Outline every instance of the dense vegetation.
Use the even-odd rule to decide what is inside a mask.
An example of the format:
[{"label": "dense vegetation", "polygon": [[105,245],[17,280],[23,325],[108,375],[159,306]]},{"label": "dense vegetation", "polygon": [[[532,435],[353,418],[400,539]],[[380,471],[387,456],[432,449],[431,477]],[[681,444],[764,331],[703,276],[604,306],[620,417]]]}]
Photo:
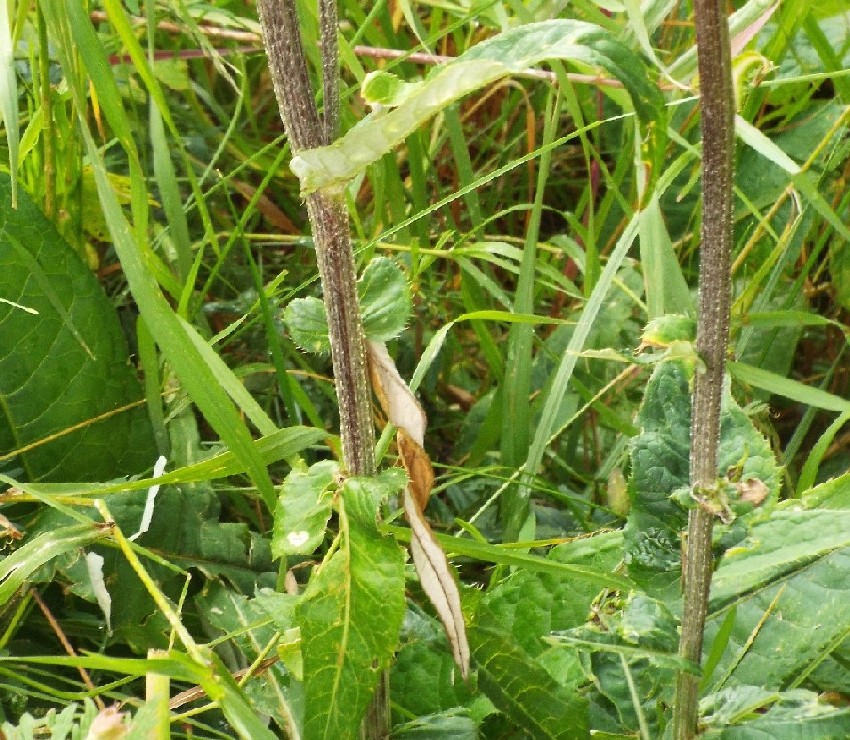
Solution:
[{"label": "dense vegetation", "polygon": [[[720,419],[716,482],[694,487],[690,467],[692,390],[707,361],[695,349],[704,185],[694,10],[685,0],[621,0],[338,3],[339,91],[330,85],[316,4],[298,2],[301,34],[323,132],[315,141],[285,134],[254,3],[228,2],[2,3],[0,108],[5,133],[0,180],[0,536],[0,720],[5,737],[350,737],[377,733],[364,719],[389,706],[393,738],[660,737],[672,733],[677,677],[698,676],[700,733],[721,738],[850,737],[850,492],[846,347],[850,304],[848,161],[850,14],[844,1],[728,3],[736,112],[730,338]],[[680,651],[683,533],[694,510],[712,514],[714,567],[701,666]],[[364,362],[359,318],[334,315],[338,291],[358,301],[371,379],[370,406],[352,412],[340,370],[339,321],[354,322],[354,362]],[[342,259],[323,250],[322,199],[349,220],[357,281],[321,292]]]}]

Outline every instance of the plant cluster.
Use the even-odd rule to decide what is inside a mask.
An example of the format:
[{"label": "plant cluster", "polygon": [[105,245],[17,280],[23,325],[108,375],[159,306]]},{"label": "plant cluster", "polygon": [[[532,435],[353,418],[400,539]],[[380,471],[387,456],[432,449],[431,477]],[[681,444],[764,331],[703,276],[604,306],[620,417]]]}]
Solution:
[{"label": "plant cluster", "polygon": [[380,738],[850,737],[850,454],[847,447],[848,217],[850,14],[842,1],[576,0],[570,3],[322,1],[60,2],[1,4],[0,259],[0,735],[7,737]]}]

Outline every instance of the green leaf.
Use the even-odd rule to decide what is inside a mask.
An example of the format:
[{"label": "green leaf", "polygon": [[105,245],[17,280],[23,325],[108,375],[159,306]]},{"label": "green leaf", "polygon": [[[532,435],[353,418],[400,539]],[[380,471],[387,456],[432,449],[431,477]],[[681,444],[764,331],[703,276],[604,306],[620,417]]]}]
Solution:
[{"label": "green leaf", "polygon": [[534,738],[582,739],[588,736],[587,702],[584,698],[563,688],[523,650],[514,644],[508,635],[494,629],[475,626],[469,629],[468,635],[474,661],[477,665],[480,687],[497,707],[517,726]]},{"label": "green leaf", "polygon": [[812,691],[797,690],[778,692],[763,689],[757,686],[742,686],[726,690],[705,698],[700,702],[700,709],[705,715],[702,721],[707,725],[704,735],[706,739],[727,740],[819,740],[823,738],[837,738],[850,736],[850,709],[838,708],[821,701],[818,695]]},{"label": "green leaf", "polygon": [[402,551],[392,539],[384,538],[346,518],[343,510],[341,514],[343,527],[337,546],[313,574],[297,610],[297,620],[301,629],[305,693],[304,740],[336,739],[356,738],[361,718],[367,707],[380,674],[389,664],[397,644],[404,611],[404,559]]},{"label": "green leaf", "polygon": [[477,740],[479,736],[478,727],[471,717],[455,710],[455,711],[417,717],[415,720],[393,728],[393,738],[400,740],[472,740]]},{"label": "green leaf", "polygon": [[[378,257],[367,264],[357,286],[359,304],[366,338],[375,341],[386,342],[398,336],[403,330],[410,317],[412,307],[409,287],[404,274],[397,264],[388,258]],[[284,319],[292,339],[302,350],[315,353],[325,353],[330,351],[327,316],[323,302],[316,297],[296,298],[289,303],[284,312]]]},{"label": "green leaf", "polygon": [[365,337],[373,341],[386,342],[398,336],[403,330],[410,317],[412,308],[410,292],[405,275],[397,264],[388,258],[379,257],[370,261],[365,268],[357,287]]},{"label": "green leaf", "polygon": [[339,469],[335,461],[322,461],[305,470],[293,470],[286,478],[281,487],[274,515],[274,524],[271,545],[273,557],[278,558],[293,555],[311,555],[323,540],[332,505],[332,487]]},{"label": "green leaf", "polygon": [[775,512],[769,520],[754,525],[750,535],[742,545],[727,552],[714,576],[710,609],[714,613],[706,632],[709,636],[718,630],[725,615],[722,608],[735,603],[736,615],[726,648],[713,675],[714,689],[727,685],[797,686],[835,649],[850,632],[850,587],[845,576],[850,564],[850,511],[796,511],[788,509]]},{"label": "green leaf", "polygon": [[9,207],[11,185],[7,175],[0,175],[0,289],[0,323],[4,340],[0,352],[0,396],[4,412],[0,422],[0,456],[13,458],[25,469],[21,477],[31,480],[99,480],[137,473],[153,464],[157,454],[145,408],[139,404],[142,394],[116,312],[89,268],[41,213],[26,192],[20,192],[17,210]]},{"label": "green leaf", "polygon": [[727,362],[727,368],[734,378],[738,381],[811,407],[840,412],[850,412],[850,401],[817,388],[811,387],[790,378],[786,378],[766,370],[738,362]]},{"label": "green leaf", "polygon": [[320,299],[311,296],[303,298],[296,298],[289,303],[284,312],[284,321],[290,333],[290,337],[295,344],[304,351],[321,354],[330,352],[329,330],[326,311],[323,303]]},{"label": "green leaf", "polygon": [[[686,512],[670,495],[683,491],[686,503],[695,503],[690,497],[689,460],[691,401],[688,376],[681,363],[670,361],[658,366],[649,380],[639,414],[641,433],[631,441],[632,473],[628,488],[632,506],[625,530],[626,560],[631,575],[644,586],[665,589],[678,579],[681,554],[679,537],[687,522]],[[734,513],[748,509],[744,495],[736,496],[739,486],[757,480],[764,484],[769,502],[776,500],[779,488],[779,471],[770,446],[730,395],[727,388],[722,401],[720,440],[718,454],[718,488],[722,480],[729,499],[718,502],[719,513],[734,519]]]},{"label": "green leaf", "polygon": [[[552,20],[518,27],[476,45],[450,63],[434,68],[424,81],[404,88],[403,100],[393,99],[394,90],[383,90],[393,102],[400,102],[393,110],[370,115],[332,145],[302,152],[292,160],[291,168],[301,181],[302,195],[322,188],[346,183],[383,155],[391,151],[423,123],[465,95],[509,75],[518,74],[546,60],[559,59],[576,62],[591,69],[601,67],[622,81],[641,120],[645,123],[659,117],[663,98],[644,72],[641,59],[597,25],[574,20]],[[667,127],[659,125],[654,133],[662,138]]]},{"label": "green leaf", "polygon": [[[212,584],[195,599],[201,612],[215,630],[220,630],[224,636],[232,636],[229,642],[237,649],[242,661],[251,664],[268,650],[269,645],[281,645],[281,633],[294,627],[294,613],[297,596],[264,590],[255,598],[251,599],[219,584]],[[253,708],[273,718],[288,737],[298,736],[299,732],[294,705],[301,702],[300,684],[293,680],[292,674],[280,662],[268,667],[267,671],[246,683],[243,688]],[[267,603],[274,604],[274,615],[270,614],[266,608]]]}]

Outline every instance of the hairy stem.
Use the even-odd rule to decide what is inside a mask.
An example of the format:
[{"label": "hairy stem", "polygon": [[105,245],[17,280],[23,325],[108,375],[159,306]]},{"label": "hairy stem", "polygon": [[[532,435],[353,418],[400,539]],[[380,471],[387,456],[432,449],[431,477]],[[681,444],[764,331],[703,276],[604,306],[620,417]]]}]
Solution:
[{"label": "hairy stem", "polygon": [[[703,205],[699,289],[699,315],[696,348],[705,365],[705,371],[695,374],[691,431],[690,479],[693,488],[710,488],[716,486],[721,396],[728,341],[730,302],[730,257],[732,246],[732,201],[734,141],[734,107],[728,27],[721,0],[694,0],[701,93],[701,117],[703,148]],[[683,585],[684,593],[680,655],[699,665],[713,565],[711,549],[713,514],[701,507],[692,511],[689,518]],[[674,712],[674,737],[678,740],[696,737],[698,710],[698,677],[681,671],[677,678],[676,701]]]},{"label": "hairy stem", "polygon": [[[363,331],[356,290],[356,273],[354,255],[350,239],[348,214],[342,193],[319,190],[305,198],[312,228],[328,322],[334,376],[340,411],[340,429],[344,464],[349,474],[366,476],[375,474],[374,440]],[[320,119],[309,80],[294,0],[258,0],[258,7],[273,83],[281,114],[293,153],[331,142],[338,126],[338,89],[337,16],[335,0],[321,0],[322,51],[325,106],[324,119]],[[376,694],[361,727],[361,737],[373,740],[388,737],[390,725],[389,702],[386,673],[379,680]]]}]

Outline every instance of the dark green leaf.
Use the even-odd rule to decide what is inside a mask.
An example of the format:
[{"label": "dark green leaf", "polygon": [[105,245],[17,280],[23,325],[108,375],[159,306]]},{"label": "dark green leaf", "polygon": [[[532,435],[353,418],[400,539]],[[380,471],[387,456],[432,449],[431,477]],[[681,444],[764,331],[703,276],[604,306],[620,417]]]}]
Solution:
[{"label": "dark green leaf", "polygon": [[115,311],[90,269],[43,215],[25,191],[20,192],[17,210],[9,206],[11,187],[8,175],[0,175],[0,296],[0,323],[3,339],[0,354],[0,396],[4,412],[0,422],[0,455],[5,456],[18,449],[26,450],[15,456],[27,479],[77,481],[107,479],[140,472],[152,465],[157,455],[145,407],[139,403],[142,394]]},{"label": "dark green leaf", "polygon": [[469,629],[468,635],[474,661],[477,666],[480,686],[495,705],[517,726],[534,738],[583,739],[588,736],[587,704],[583,698],[563,688],[521,648],[517,647],[506,633],[476,626]]}]

